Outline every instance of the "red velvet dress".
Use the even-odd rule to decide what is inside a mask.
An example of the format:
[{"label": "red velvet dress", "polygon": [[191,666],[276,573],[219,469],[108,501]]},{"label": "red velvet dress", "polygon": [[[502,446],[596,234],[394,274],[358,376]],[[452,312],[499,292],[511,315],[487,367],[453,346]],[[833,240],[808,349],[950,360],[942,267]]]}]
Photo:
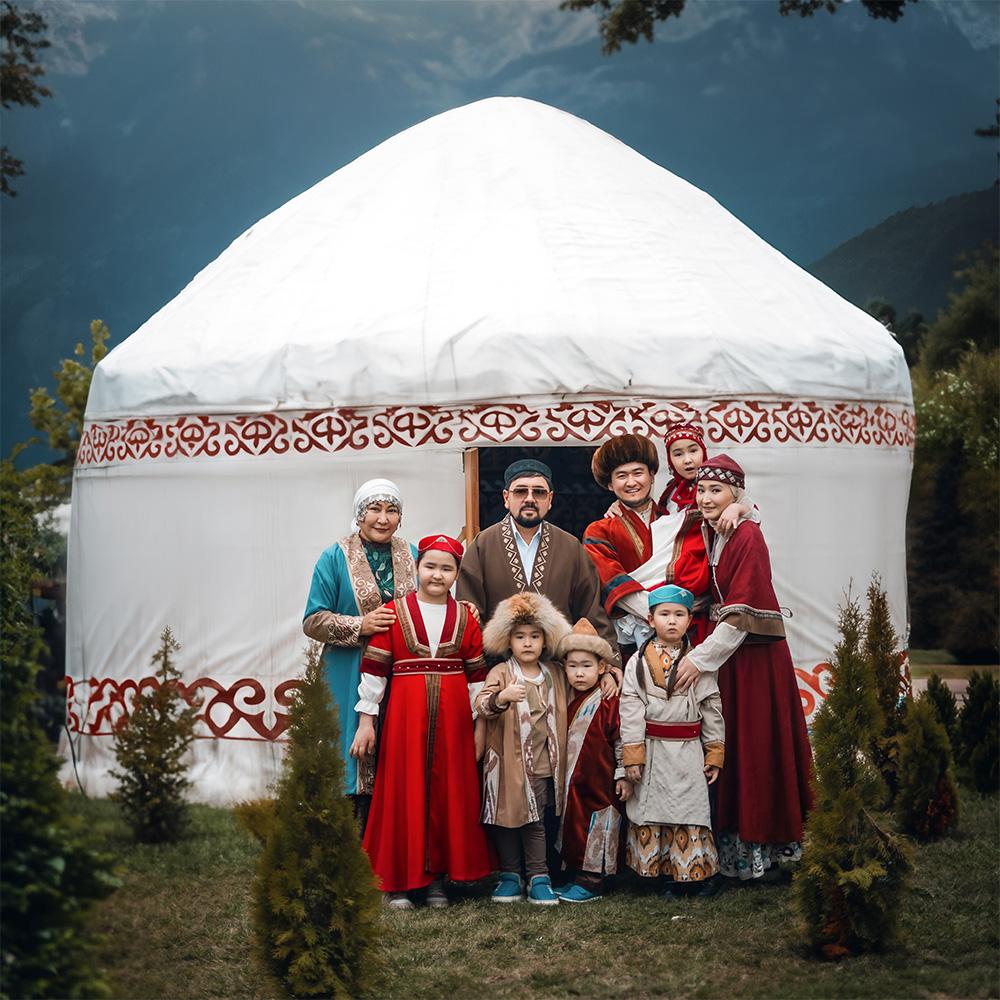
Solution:
[{"label": "red velvet dress", "polygon": [[567,708],[568,729],[566,759],[567,794],[557,842],[565,867],[598,874],[615,874],[621,856],[624,827],[622,819],[623,806],[615,793],[615,771],[621,760],[618,697],[602,699],[600,688],[595,686],[591,691],[577,694]]},{"label": "red velvet dress", "polygon": [[436,655],[432,655],[415,593],[389,604],[398,617],[391,630],[371,636],[361,666],[361,672],[391,677],[372,802],[363,843],[383,891],[404,891],[425,886],[443,872],[455,880],[473,880],[490,875],[491,867],[486,837],[480,822],[480,788],[475,756],[469,684],[486,680],[480,626],[466,606],[449,597],[443,631]]},{"label": "red velvet dress", "polygon": [[718,779],[716,833],[735,832],[742,843],[789,844],[802,840],[804,817],[812,805],[810,750],[803,708],[784,632],[782,615],[772,587],[769,554],[758,524],[743,520],[721,550],[713,576],[713,600],[718,603],[718,619],[749,633],[744,641],[718,671],[725,724],[725,764]]}]

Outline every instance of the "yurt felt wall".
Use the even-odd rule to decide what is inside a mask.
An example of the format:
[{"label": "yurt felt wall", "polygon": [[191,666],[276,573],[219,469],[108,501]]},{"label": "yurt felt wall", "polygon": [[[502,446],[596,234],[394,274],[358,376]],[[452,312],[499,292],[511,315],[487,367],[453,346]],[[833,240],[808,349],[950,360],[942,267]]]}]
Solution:
[{"label": "yurt felt wall", "polygon": [[169,623],[183,644],[177,663],[207,703],[196,758],[194,797],[219,803],[264,793],[279,760],[282,706],[302,660],[301,619],[313,563],[323,549],[347,532],[354,489],[367,477],[388,475],[404,489],[403,537],[461,530],[466,521],[465,451],[481,447],[594,447],[611,434],[637,430],[658,440],[675,419],[698,419],[714,453],[725,451],[742,463],[768,539],[778,600],[793,612],[786,625],[808,716],[824,693],[823,663],[835,644],[837,606],[880,573],[899,632],[906,628],[904,525],[913,440],[913,406],[903,354],[883,327],[781,256],[703,193],[582,120],[527,100],[492,99],[440,115],[389,140],[282,207],[239,238],[179,295],[104,359],[95,373],[75,479],[69,574],[70,731],[80,779],[91,792],[108,790],[109,728],[150,666],[158,632]]}]

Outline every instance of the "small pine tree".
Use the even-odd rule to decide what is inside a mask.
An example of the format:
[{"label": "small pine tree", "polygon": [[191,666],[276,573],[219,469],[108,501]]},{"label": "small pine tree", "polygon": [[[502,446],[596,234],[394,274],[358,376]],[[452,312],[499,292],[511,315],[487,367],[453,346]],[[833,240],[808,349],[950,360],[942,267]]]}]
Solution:
[{"label": "small pine tree", "polygon": [[110,772],[118,781],[118,789],[113,797],[121,806],[137,840],[143,843],[176,842],[183,833],[188,817],[188,806],[184,793],[189,786],[187,754],[194,739],[199,704],[188,705],[179,685],[180,672],[174,667],[171,656],[181,648],[168,626],[161,633],[161,647],[152,657],[152,664],[159,664],[156,673],[157,685],[154,690],[136,696],[131,713],[122,717],[115,726],[113,752],[121,770]]},{"label": "small pine tree", "polygon": [[381,900],[367,855],[363,852],[351,800],[344,795],[345,771],[340,752],[340,730],[336,707],[331,701],[317,643],[307,649],[305,677],[294,696],[289,713],[289,744],[276,790],[274,812],[254,884],[255,951],[260,963],[289,997],[356,997],[380,981],[383,964],[377,948],[382,935]]},{"label": "small pine tree", "polygon": [[959,743],[959,759],[966,769],[972,788],[983,794],[997,792],[1000,781],[1000,682],[986,672],[972,671],[968,680],[964,703],[958,717]]},{"label": "small pine tree", "polygon": [[958,733],[958,708],[955,696],[936,672],[932,672],[928,678],[927,688],[924,694],[935,710],[938,721],[943,725],[947,734],[951,748],[957,757]]},{"label": "small pine tree", "polygon": [[113,859],[97,849],[71,811],[68,795],[58,779],[60,761],[39,720],[36,684],[40,640],[29,606],[36,532],[35,507],[23,487],[23,479],[8,459],[0,472],[0,551],[3,565],[0,577],[0,747],[0,998],[109,997],[110,987],[94,956],[95,939],[89,927],[97,902],[111,894],[120,883],[113,875]]},{"label": "small pine tree", "polygon": [[958,793],[951,770],[952,754],[946,730],[938,719],[934,703],[925,694],[908,706],[905,730],[899,739],[899,788],[895,803],[895,813],[900,829],[924,839],[931,839],[941,835],[957,821],[959,808]]},{"label": "small pine tree", "polygon": [[813,723],[815,806],[806,823],[804,855],[794,877],[795,901],[804,934],[809,945],[830,959],[880,949],[897,937],[899,914],[912,867],[912,852],[905,840],[881,826],[873,813],[886,798],[885,784],[871,757],[871,748],[883,724],[871,665],[861,650],[863,620],[857,602],[849,600],[839,615],[841,636],[831,668],[833,683]]},{"label": "small pine tree", "polygon": [[887,595],[877,574],[873,576],[867,591],[867,611],[864,621],[864,656],[872,667],[878,704],[882,715],[882,724],[872,743],[871,750],[873,759],[887,785],[888,801],[893,799],[897,789],[898,735],[905,709],[901,708],[903,688],[899,654],[900,642],[892,624]]}]

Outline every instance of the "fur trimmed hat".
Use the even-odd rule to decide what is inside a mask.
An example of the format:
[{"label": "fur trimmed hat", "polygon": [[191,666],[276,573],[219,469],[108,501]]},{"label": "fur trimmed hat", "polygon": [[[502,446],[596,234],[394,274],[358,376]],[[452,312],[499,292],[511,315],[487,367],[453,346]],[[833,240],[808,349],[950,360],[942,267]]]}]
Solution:
[{"label": "fur trimmed hat", "polygon": [[608,662],[612,662],[613,656],[610,644],[599,635],[588,619],[582,617],[573,627],[572,632],[564,636],[559,642],[555,652],[556,659],[563,660],[571,651],[586,651]]},{"label": "fur trimmed hat", "polygon": [[659,460],[656,447],[651,439],[640,435],[629,433],[615,436],[606,441],[593,455],[591,466],[594,479],[604,489],[610,488],[612,474],[616,468],[626,464],[641,463],[647,466],[651,474],[655,475],[659,468]]},{"label": "fur trimmed hat", "polygon": [[549,599],[535,592],[521,592],[499,603],[492,617],[483,630],[483,644],[485,652],[493,656],[505,656],[509,653],[511,632],[518,626],[533,625],[541,630],[545,638],[545,647],[552,656],[563,636],[571,631],[569,622]]}]

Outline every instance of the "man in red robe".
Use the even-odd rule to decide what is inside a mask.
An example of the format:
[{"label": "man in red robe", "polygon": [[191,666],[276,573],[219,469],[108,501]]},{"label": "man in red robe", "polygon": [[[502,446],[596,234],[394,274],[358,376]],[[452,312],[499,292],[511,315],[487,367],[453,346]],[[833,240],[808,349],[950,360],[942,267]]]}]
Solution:
[{"label": "man in red robe", "polygon": [[[651,525],[657,517],[657,508],[653,499],[654,477],[659,468],[659,457],[651,439],[635,434],[623,434],[611,438],[598,449],[592,460],[592,472],[598,484],[614,493],[616,498],[602,519],[592,523],[584,533],[583,543],[597,569],[601,584],[601,600],[609,617],[616,621],[619,643],[625,658],[649,631],[645,624],[648,612],[647,587],[631,575],[655,554]],[[679,519],[672,543],[672,550],[665,560],[664,578],[653,585],[676,584],[699,596],[708,590],[708,569],[699,513],[692,509],[673,516]],[[638,634],[630,631],[622,620],[627,615],[633,616],[643,628]],[[699,636],[696,631],[690,638],[695,644]]]}]

